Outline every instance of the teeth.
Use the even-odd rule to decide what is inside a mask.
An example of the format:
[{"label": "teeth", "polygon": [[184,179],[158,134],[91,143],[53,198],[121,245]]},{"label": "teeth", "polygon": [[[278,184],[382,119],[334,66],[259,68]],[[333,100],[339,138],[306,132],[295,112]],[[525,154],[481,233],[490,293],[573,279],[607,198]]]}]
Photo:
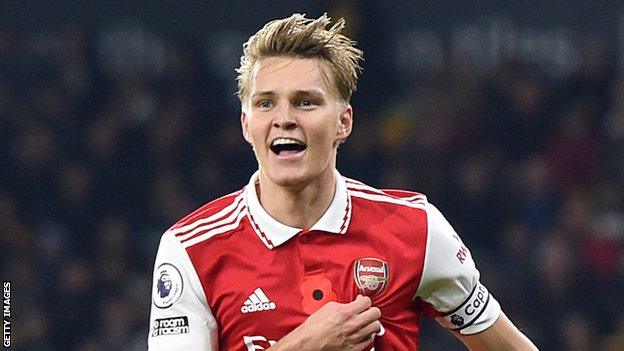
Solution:
[{"label": "teeth", "polygon": [[272,144],[274,146],[276,145],[293,144],[303,145],[303,143],[302,143],[297,140],[289,138],[279,138],[275,140],[274,140]]}]

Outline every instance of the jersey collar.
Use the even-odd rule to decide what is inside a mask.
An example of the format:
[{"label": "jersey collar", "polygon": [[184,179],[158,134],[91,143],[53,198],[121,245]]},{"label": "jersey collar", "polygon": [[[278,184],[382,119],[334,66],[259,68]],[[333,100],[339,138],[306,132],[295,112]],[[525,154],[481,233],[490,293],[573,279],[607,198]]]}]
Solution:
[{"label": "jersey collar", "polygon": [[[257,194],[255,185],[258,179],[259,170],[252,175],[249,183],[245,188],[245,195],[248,211],[248,216],[252,226],[257,235],[267,247],[271,249],[280,245],[287,241],[302,231],[304,229],[288,226],[278,221],[269,215],[264,209],[260,203]],[[336,188],[335,195],[328,209],[322,216],[309,230],[316,230],[336,234],[344,234],[348,227],[351,216],[351,199],[347,189],[345,179],[335,170]]]}]

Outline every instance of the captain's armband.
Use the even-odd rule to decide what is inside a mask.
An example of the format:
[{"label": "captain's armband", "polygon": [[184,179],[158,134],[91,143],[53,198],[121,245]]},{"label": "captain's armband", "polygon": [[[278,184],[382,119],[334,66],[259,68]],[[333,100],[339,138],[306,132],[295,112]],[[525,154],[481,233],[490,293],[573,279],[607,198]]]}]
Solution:
[{"label": "captain's armband", "polygon": [[439,324],[450,330],[456,331],[460,331],[471,326],[482,316],[489,304],[491,299],[493,300],[485,286],[480,283],[478,283],[473,289],[470,295],[459,307],[441,316],[436,318]]}]

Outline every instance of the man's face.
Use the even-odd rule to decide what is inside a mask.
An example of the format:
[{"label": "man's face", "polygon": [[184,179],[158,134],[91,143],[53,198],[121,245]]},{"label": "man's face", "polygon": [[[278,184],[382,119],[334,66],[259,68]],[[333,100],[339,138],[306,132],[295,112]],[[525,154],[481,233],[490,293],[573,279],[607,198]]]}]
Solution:
[{"label": "man's face", "polygon": [[336,91],[324,77],[332,77],[321,60],[284,57],[262,59],[256,66],[241,119],[245,139],[252,144],[262,173],[274,183],[281,186],[294,186],[306,184],[319,175],[334,171],[335,164],[336,144],[350,134],[352,123],[352,107],[338,98]]}]

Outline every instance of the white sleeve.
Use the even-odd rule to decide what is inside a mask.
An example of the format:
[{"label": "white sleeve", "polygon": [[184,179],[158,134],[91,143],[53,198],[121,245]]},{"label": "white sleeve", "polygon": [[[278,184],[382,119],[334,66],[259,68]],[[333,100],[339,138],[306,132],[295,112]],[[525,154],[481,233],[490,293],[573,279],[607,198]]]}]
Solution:
[{"label": "white sleeve", "polygon": [[428,233],[424,267],[420,284],[416,296],[433,306],[441,315],[435,319],[445,328],[457,331],[465,335],[478,333],[490,327],[497,319],[501,311],[500,305],[488,291],[479,281],[480,274],[476,267],[471,254],[452,227],[436,207],[428,202],[426,206],[428,221]]},{"label": "white sleeve", "polygon": [[167,232],[162,236],[155,263],[152,292],[152,298],[150,318],[150,329],[148,339],[148,347],[149,351],[168,350],[205,350],[214,351],[218,350],[217,323],[207,304],[205,295],[197,274],[186,251],[172,234]]}]

